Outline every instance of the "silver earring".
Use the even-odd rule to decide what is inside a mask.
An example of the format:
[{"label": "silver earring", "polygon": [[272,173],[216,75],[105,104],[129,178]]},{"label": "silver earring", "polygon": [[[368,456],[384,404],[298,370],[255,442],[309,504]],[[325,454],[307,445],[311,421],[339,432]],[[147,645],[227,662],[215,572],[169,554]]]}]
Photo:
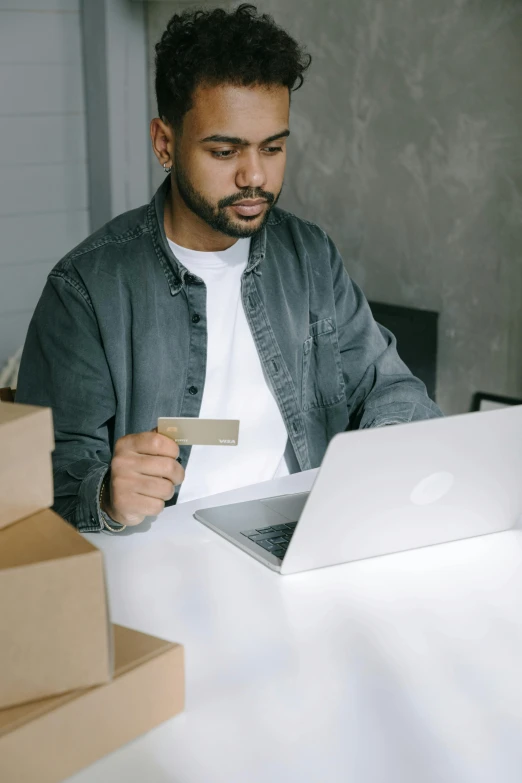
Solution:
[{"label": "silver earring", "polygon": [[163,167],[165,172],[167,175],[171,173],[172,169],[172,166],[168,166],[167,163],[163,163]]}]

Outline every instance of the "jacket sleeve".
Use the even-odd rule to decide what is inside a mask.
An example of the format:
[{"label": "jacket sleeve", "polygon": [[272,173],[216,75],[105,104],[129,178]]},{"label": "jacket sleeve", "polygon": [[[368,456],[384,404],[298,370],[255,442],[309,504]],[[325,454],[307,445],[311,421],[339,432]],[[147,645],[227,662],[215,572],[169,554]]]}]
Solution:
[{"label": "jacket sleeve", "polygon": [[349,277],[339,253],[330,238],[326,237],[331,263],[335,295],[338,337],[344,377],[351,429],[376,427],[443,416],[441,411],[429,397],[424,383],[412,374],[397,353],[396,340],[393,334],[378,324],[374,319],[367,301],[359,287]]},{"label": "jacket sleeve", "polygon": [[16,396],[18,402],[52,407],[56,446],[53,456],[55,511],[83,532],[101,530],[103,525],[99,504],[100,487],[111,461],[111,434],[115,410],[115,395],[94,311],[88,295],[80,282],[67,276],[63,271],[54,270],[49,277],[30,324],[22,356]]}]

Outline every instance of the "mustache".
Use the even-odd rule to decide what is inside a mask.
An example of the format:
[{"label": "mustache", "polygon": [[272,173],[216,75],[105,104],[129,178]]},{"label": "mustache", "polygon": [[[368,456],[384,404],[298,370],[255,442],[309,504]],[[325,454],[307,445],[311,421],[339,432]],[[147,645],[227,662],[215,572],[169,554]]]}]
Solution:
[{"label": "mustache", "polygon": [[222,199],[218,202],[218,208],[224,208],[235,204],[244,200],[264,199],[267,203],[269,205],[273,204],[275,200],[274,194],[260,189],[246,189],[240,193],[229,196]]}]

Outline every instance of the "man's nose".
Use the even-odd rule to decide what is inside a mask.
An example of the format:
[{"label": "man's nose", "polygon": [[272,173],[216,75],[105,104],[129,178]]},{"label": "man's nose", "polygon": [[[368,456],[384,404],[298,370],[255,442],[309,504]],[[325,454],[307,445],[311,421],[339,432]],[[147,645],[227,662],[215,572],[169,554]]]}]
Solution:
[{"label": "man's nose", "polygon": [[241,160],[236,175],[236,184],[239,188],[243,189],[248,187],[253,188],[263,188],[266,183],[266,176],[262,160],[259,152],[252,150],[248,150],[241,156]]}]

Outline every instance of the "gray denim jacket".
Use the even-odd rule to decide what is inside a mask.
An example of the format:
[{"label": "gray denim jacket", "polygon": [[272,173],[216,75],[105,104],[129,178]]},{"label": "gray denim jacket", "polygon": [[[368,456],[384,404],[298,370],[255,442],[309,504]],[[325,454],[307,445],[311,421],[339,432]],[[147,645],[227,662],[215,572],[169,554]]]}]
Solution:
[{"label": "gray denim jacket", "polygon": [[[149,205],[118,216],[71,251],[52,269],[30,325],[22,357],[16,400],[53,408],[56,448],[54,454],[55,510],[82,531],[99,531],[103,526],[97,497],[118,437],[153,429],[159,416],[198,417],[206,369],[206,288],[202,280],[188,273],[170,251],[163,227],[164,202],[171,182],[167,178]],[[269,386],[278,403],[300,471],[319,466],[331,437],[346,429],[374,427],[440,416],[439,408],[428,398],[424,384],[413,376],[398,356],[394,337],[374,321],[364,296],[345,271],[341,257],[329,237],[315,225],[275,207],[265,228],[252,238],[249,261],[242,279],[242,302]],[[186,468],[191,447],[181,447],[181,462]]]}]

